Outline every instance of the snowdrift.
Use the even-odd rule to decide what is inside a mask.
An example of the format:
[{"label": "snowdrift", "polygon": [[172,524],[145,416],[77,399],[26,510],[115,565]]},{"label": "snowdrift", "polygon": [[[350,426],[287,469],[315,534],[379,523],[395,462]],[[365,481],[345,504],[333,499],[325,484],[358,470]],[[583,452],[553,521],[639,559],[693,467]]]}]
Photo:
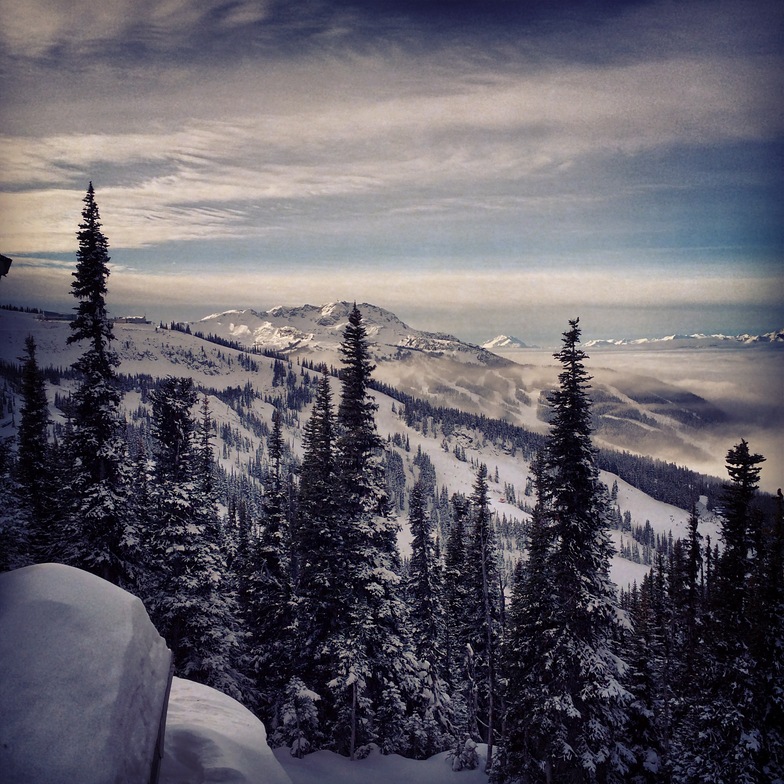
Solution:
[{"label": "snowdrift", "polygon": [[161,769],[160,784],[193,784],[197,782],[231,782],[235,784],[291,784],[290,778],[286,775],[267,744],[265,728],[261,721],[237,701],[207,686],[175,677],[173,680],[167,718],[164,760]]},{"label": "snowdrift", "polygon": [[39,564],[0,575],[0,766],[3,782],[77,782],[81,784],[123,782],[143,784],[154,779],[160,757],[159,739],[170,676],[171,654],[149,618],[140,599],[85,571],[58,564]]}]

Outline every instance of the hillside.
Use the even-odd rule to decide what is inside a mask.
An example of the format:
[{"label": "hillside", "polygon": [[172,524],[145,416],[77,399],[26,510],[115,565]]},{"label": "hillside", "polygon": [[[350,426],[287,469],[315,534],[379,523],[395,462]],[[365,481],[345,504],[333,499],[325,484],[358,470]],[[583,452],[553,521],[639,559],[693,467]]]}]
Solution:
[{"label": "hillside", "polygon": [[[556,383],[557,371],[550,352],[521,347],[517,339],[501,336],[490,344],[480,348],[446,335],[414,330],[387,310],[363,303],[373,358],[378,365],[374,377],[407,394],[441,405],[505,420],[538,432],[546,432],[546,396]],[[597,442],[605,446],[716,469],[711,459],[715,434],[730,423],[727,412],[691,389],[643,372],[620,372],[591,363],[594,376],[594,425]],[[339,367],[338,347],[350,304],[343,302],[317,307],[275,308],[268,312],[232,311],[210,316],[187,326],[195,333],[213,336],[255,350],[273,350],[301,360]]]},{"label": "hillside", "polygon": [[[144,423],[149,410],[145,395],[155,381],[168,375],[190,376],[208,396],[216,428],[215,453],[225,477],[242,474],[254,485],[263,474],[267,457],[266,440],[275,401],[287,411],[283,426],[293,468],[301,454],[302,430],[307,418],[317,376],[295,352],[285,361],[212,343],[182,331],[163,329],[155,325],[115,324],[115,335],[125,393],[124,406],[131,428]],[[478,463],[487,463],[490,482],[491,507],[496,516],[502,550],[510,571],[525,541],[530,502],[530,461],[533,455],[522,431],[483,418],[473,419],[456,411],[448,416],[404,404],[388,394],[376,392],[378,431],[387,442],[386,463],[390,492],[400,524],[399,543],[404,554],[410,547],[405,496],[426,464],[432,472],[434,515],[443,524],[447,523],[438,502],[454,493],[469,494]],[[21,356],[25,334],[33,334],[37,343],[41,367],[65,369],[80,354],[77,346],[66,347],[67,322],[38,320],[31,314],[0,311],[0,360],[8,380],[16,357]],[[663,540],[671,530],[675,538],[683,533],[687,511],[655,500],[611,473],[603,474],[609,488],[617,481],[617,519],[628,518],[614,535],[619,551],[633,539],[634,529],[648,524]],[[651,562],[651,548],[640,547],[638,554],[614,558],[613,577],[621,585],[640,580]],[[48,389],[54,426],[62,429],[66,416],[64,400],[74,384],[67,371],[62,374],[49,373]],[[13,435],[19,398],[9,390],[4,395],[4,413],[0,420],[2,437]],[[706,518],[704,531],[715,540],[715,524]],[[379,366],[397,368],[401,361]],[[336,395],[339,382],[332,380]],[[444,357],[432,357],[439,364]]]}]

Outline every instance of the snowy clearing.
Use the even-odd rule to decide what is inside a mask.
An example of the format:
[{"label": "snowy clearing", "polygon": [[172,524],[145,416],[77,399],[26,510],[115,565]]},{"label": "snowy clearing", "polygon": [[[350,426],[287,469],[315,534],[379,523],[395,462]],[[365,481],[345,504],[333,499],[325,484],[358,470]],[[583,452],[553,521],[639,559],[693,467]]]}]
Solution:
[{"label": "snowy clearing", "polygon": [[298,759],[291,756],[288,749],[275,749],[274,755],[287,772],[293,784],[487,784],[487,776],[484,772],[487,747],[480,743],[477,747],[479,767],[473,770],[452,771],[449,753],[443,753],[423,761],[407,759],[395,754],[383,755],[377,750],[373,750],[367,758],[353,761],[329,751],[319,751]]}]

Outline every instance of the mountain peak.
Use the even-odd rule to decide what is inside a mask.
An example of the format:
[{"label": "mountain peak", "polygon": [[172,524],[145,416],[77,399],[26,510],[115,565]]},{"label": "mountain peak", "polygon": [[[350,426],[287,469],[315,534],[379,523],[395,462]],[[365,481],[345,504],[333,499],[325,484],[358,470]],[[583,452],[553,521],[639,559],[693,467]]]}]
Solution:
[{"label": "mountain peak", "polygon": [[[209,316],[200,322],[201,328],[220,337],[258,348],[268,348],[282,353],[311,352],[336,352],[340,343],[354,302],[337,301],[322,305],[276,306],[267,311],[233,310]],[[483,348],[460,340],[452,335],[428,332],[410,327],[389,310],[369,303],[357,304],[361,313],[374,358],[381,360],[421,353],[433,356],[447,356],[468,363],[494,364],[504,361]]]},{"label": "mountain peak", "polygon": [[517,337],[502,334],[482,344],[482,348],[492,351],[492,350],[502,348],[532,348]]}]

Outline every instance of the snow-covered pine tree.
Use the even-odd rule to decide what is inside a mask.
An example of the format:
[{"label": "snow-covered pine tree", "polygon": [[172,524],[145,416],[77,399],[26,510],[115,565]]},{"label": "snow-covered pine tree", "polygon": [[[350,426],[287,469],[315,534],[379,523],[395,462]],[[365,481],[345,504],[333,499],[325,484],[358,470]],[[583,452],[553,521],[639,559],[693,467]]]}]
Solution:
[{"label": "snow-covered pine tree", "polygon": [[[24,547],[17,548],[19,554],[27,549],[30,560],[39,561],[58,560],[59,552],[57,538],[53,529],[52,499],[57,493],[56,488],[52,487],[51,452],[48,441],[49,410],[44,378],[38,365],[36,355],[37,348],[33,335],[27,335],[25,342],[25,354],[22,360],[22,401],[17,439],[17,457],[15,474],[23,513],[27,521],[26,531],[29,536]],[[22,545],[23,530],[19,529],[20,538],[18,545]]]},{"label": "snow-covered pine tree", "polygon": [[71,322],[72,331],[67,340],[69,344],[86,341],[86,352],[72,365],[81,378],[80,385],[73,397],[73,420],[66,446],[72,468],[63,499],[69,503],[66,537],[70,546],[65,559],[116,584],[133,587],[139,555],[139,536],[134,521],[127,515],[130,480],[125,439],[125,422],[120,410],[121,394],[117,384],[115,369],[120,361],[111,346],[114,337],[105,302],[109,272],[108,242],[103,233],[93,187],[90,182],[85,198],[78,238],[77,264],[71,291],[78,302],[76,318]]},{"label": "snow-covered pine tree", "polygon": [[[731,482],[725,486],[721,531],[724,547],[718,559],[706,627],[706,640],[699,668],[699,687],[692,696],[691,706],[676,734],[673,758],[673,779],[680,784],[702,781],[714,784],[752,784],[780,779],[784,766],[775,730],[771,736],[771,718],[782,715],[781,684],[771,687],[771,679],[781,675],[781,638],[781,620],[766,611],[759,577],[765,572],[765,539],[762,514],[755,504],[761,464],[766,458],[750,451],[747,441],[743,440],[727,452],[727,468]],[[767,615],[768,628],[757,625]],[[768,748],[769,739],[773,740],[775,751]]]},{"label": "snow-covered pine tree", "polygon": [[450,524],[445,548],[443,578],[443,602],[445,613],[445,653],[446,662],[445,677],[452,697],[455,733],[459,750],[474,749],[467,757],[458,752],[454,759],[459,766],[473,762],[476,758],[475,749],[479,737],[476,723],[476,702],[469,642],[472,632],[468,609],[469,586],[465,578],[466,566],[466,535],[465,528],[469,518],[469,501],[463,494],[453,494],[451,501]]},{"label": "snow-covered pine tree", "polygon": [[662,632],[660,599],[654,586],[653,570],[643,578],[641,589],[633,589],[628,611],[635,627],[625,634],[622,653],[629,665],[628,688],[632,698],[629,708],[629,719],[626,730],[626,742],[632,755],[627,776],[628,784],[655,784],[667,779],[667,752],[671,719],[671,691],[668,687],[670,654]]},{"label": "snow-covered pine tree", "polygon": [[247,683],[236,670],[238,644],[235,600],[224,579],[226,568],[218,547],[215,499],[205,494],[205,479],[200,474],[195,435],[197,426],[191,410],[198,402],[192,379],[169,377],[149,394],[152,406],[153,466],[149,484],[150,509],[147,516],[146,542],[151,558],[151,572],[146,583],[146,605],[153,621],[173,652],[176,673],[218,689],[238,699],[247,699]]},{"label": "snow-covered pine tree", "polygon": [[331,740],[332,746],[353,756],[358,746],[377,741],[385,752],[395,751],[405,744],[406,702],[417,691],[416,662],[406,640],[406,609],[401,597],[396,523],[389,515],[381,452],[383,447],[375,426],[376,402],[369,393],[373,365],[370,360],[367,336],[360,311],[355,305],[350,314],[340,349],[343,362],[341,397],[337,415],[336,464],[337,506],[343,534],[340,563],[345,566],[344,580],[348,590],[349,605],[346,616],[338,620],[339,633],[333,637],[331,659],[336,662],[335,675],[330,682],[337,711]]},{"label": "snow-covered pine tree", "polygon": [[22,509],[23,503],[18,482],[14,475],[14,463],[10,439],[0,439],[0,572],[17,568],[29,564],[28,525],[29,517]]},{"label": "snow-covered pine tree", "polygon": [[625,625],[608,572],[612,550],[607,531],[609,507],[606,491],[599,480],[591,439],[591,417],[588,393],[590,378],[584,368],[585,353],[579,347],[579,320],[573,320],[564,334],[562,349],[554,356],[562,364],[558,388],[550,395],[551,427],[546,445],[543,496],[547,513],[550,543],[543,565],[555,601],[547,603],[540,623],[544,632],[536,642],[537,656],[523,701],[509,704],[510,718],[527,722],[527,732],[519,739],[517,753],[505,757],[505,780],[610,782],[624,782],[630,754],[623,744],[630,695],[624,685],[625,665],[618,656],[618,640]]},{"label": "snow-covered pine tree", "polygon": [[424,493],[418,481],[411,492],[409,500],[409,524],[412,536],[412,550],[407,578],[407,601],[411,622],[411,635],[421,683],[418,704],[414,705],[415,714],[411,716],[407,755],[420,759],[425,759],[449,747],[454,741],[453,709],[444,675],[446,666],[445,655],[445,615],[443,607],[443,586],[432,534],[432,522],[425,506]]},{"label": "snow-covered pine tree", "polygon": [[[294,577],[295,609],[295,669],[302,681],[311,688],[324,691],[325,685],[333,676],[328,657],[329,643],[349,608],[343,558],[343,533],[340,526],[335,498],[335,421],[329,375],[325,372],[320,378],[311,415],[303,430],[303,449],[297,523],[292,536],[292,569]],[[329,710],[328,700],[323,699],[320,704],[322,710]]]},{"label": "snow-covered pine tree", "polygon": [[285,487],[283,457],[284,445],[280,410],[276,409],[272,416],[273,426],[268,439],[270,465],[266,481],[264,503],[258,536],[252,549],[248,590],[254,594],[246,607],[244,618],[251,673],[260,697],[259,714],[270,729],[274,729],[279,721],[279,711],[284,689],[291,676],[290,654],[292,647],[292,593],[290,563],[290,530]]},{"label": "snow-covered pine tree", "polygon": [[553,521],[549,514],[545,492],[545,468],[542,456],[538,455],[532,464],[532,486],[535,492],[536,503],[532,515],[528,543],[528,558],[516,565],[510,604],[507,614],[507,627],[504,645],[504,672],[507,680],[504,748],[500,752],[498,765],[493,777],[499,782],[538,781],[543,773],[534,750],[543,748],[551,728],[544,710],[546,702],[541,694],[545,686],[543,668],[554,631],[555,616],[553,606],[558,601],[554,594],[549,561],[554,542]]},{"label": "snow-covered pine tree", "polygon": [[480,735],[487,744],[486,770],[492,769],[495,737],[500,702],[498,668],[499,651],[502,638],[501,620],[502,608],[501,582],[499,571],[498,554],[489,503],[486,464],[479,464],[470,501],[470,518],[471,528],[467,543],[464,578],[468,586],[467,609],[470,634],[468,642],[473,652],[474,671],[478,709],[478,719]]},{"label": "snow-covered pine tree", "polygon": [[462,680],[463,655],[470,631],[469,622],[466,616],[467,601],[466,597],[467,587],[463,576],[466,557],[466,533],[465,529],[469,513],[468,501],[463,494],[453,494],[449,511],[449,527],[445,543],[443,580],[444,584],[444,606],[446,614],[446,677],[453,689]]},{"label": "snow-covered pine tree", "polygon": [[28,335],[25,340],[25,354],[22,360],[22,405],[20,411],[20,421],[17,436],[17,462],[16,473],[23,497],[31,513],[35,525],[40,526],[44,523],[45,501],[47,494],[47,466],[49,454],[48,436],[49,412],[44,378],[38,366],[36,355],[37,348],[33,335]]}]

